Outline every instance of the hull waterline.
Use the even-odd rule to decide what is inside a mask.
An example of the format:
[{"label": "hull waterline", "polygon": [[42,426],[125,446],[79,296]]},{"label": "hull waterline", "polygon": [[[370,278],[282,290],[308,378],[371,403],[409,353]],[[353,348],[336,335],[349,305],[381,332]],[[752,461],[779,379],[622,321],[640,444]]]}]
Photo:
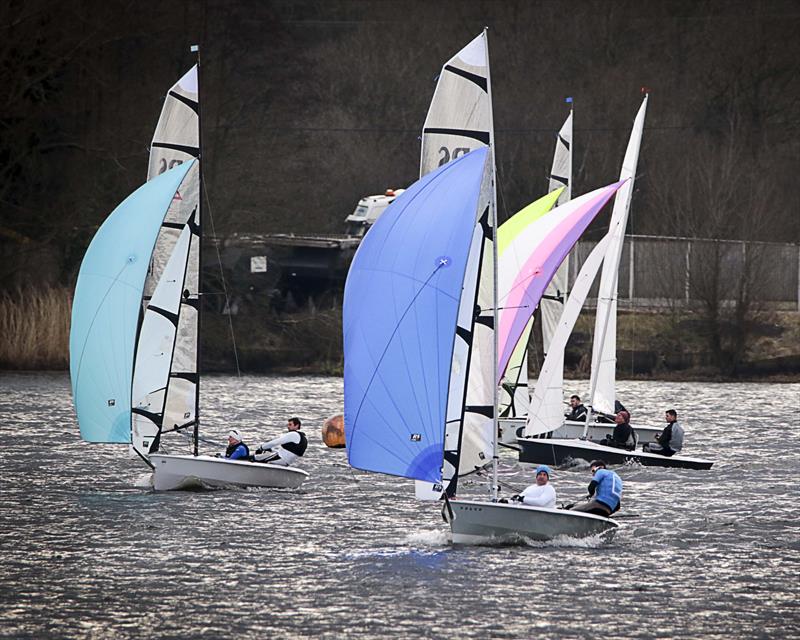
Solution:
[{"label": "hull waterline", "polygon": [[619,525],[611,519],[600,516],[573,511],[525,506],[517,503],[510,504],[465,500],[454,500],[450,502],[453,514],[450,524],[453,544],[487,544],[510,543],[528,540],[545,541],[563,537],[572,538],[584,538],[600,535],[605,540],[611,539]]},{"label": "hull waterline", "polygon": [[[526,424],[526,418],[502,418],[498,420],[501,441],[507,444],[513,444],[521,436]],[[561,426],[552,431],[536,436],[538,438],[553,438],[564,439],[579,438],[584,436],[585,422],[565,421]],[[615,424],[593,422],[588,426],[587,435],[590,439],[599,440],[612,434]],[[632,425],[638,436],[640,442],[652,441],[654,435],[661,432],[661,428],[649,426]]]},{"label": "hull waterline", "polygon": [[204,456],[153,454],[149,457],[154,467],[153,476],[153,486],[156,491],[178,490],[200,486],[214,486],[219,487],[234,486],[278,488],[297,488],[307,479],[308,473],[302,470],[289,467]]},{"label": "hull waterline", "polygon": [[520,447],[519,462],[560,466],[578,459],[589,461],[602,458],[608,465],[620,465],[633,462],[646,466],[651,466],[707,470],[712,467],[714,461],[680,455],[669,457],[653,453],[604,446],[588,440],[566,439],[533,439],[519,438],[516,443]]}]

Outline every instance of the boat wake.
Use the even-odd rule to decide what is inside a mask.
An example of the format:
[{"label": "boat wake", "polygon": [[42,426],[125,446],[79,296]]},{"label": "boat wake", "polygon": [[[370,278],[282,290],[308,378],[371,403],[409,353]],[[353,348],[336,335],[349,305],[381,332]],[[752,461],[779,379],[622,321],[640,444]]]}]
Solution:
[{"label": "boat wake", "polygon": [[451,541],[449,532],[444,529],[436,529],[432,530],[423,530],[410,533],[405,536],[400,543],[419,547],[441,547],[448,546]]}]

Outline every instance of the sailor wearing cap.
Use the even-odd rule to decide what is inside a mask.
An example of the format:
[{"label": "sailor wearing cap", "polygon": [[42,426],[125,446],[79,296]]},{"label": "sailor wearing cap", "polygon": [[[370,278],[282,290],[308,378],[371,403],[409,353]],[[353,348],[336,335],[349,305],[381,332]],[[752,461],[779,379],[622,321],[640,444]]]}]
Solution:
[{"label": "sailor wearing cap", "polygon": [[243,442],[240,434],[237,429],[231,429],[228,435],[228,446],[225,453],[225,458],[233,460],[248,460],[250,454],[247,445]]},{"label": "sailor wearing cap", "polygon": [[554,488],[549,482],[551,472],[548,466],[544,465],[540,465],[536,469],[535,473],[536,483],[526,488],[521,494],[515,496],[511,499],[519,501],[526,505],[539,507],[552,508],[556,508],[556,493]]}]

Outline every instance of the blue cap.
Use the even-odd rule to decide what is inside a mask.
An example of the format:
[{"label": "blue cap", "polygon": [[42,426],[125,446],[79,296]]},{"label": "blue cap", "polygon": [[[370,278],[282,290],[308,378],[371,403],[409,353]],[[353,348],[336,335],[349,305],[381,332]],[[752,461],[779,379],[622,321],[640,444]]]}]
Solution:
[{"label": "blue cap", "polygon": [[539,475],[537,474],[544,472],[548,477],[549,478],[551,474],[549,467],[546,465],[540,465],[536,468],[535,473],[535,475]]}]

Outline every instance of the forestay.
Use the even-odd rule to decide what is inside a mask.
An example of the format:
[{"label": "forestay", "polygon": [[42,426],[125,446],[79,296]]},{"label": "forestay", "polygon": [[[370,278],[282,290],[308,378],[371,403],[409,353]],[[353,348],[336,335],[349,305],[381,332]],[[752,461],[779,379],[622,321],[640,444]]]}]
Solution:
[{"label": "forestay", "polygon": [[87,250],[81,265],[73,301],[70,337],[70,369],[73,398],[83,439],[92,442],[128,443],[131,439],[130,430],[131,388],[134,349],[145,277],[157,235],[171,201],[194,162],[176,167],[142,186],[119,205],[100,227]]},{"label": "forestay", "polygon": [[478,272],[469,262],[478,220],[485,216],[481,193],[491,176],[490,151],[481,148],[421,178],[391,205],[366,235],[355,256],[347,278],[343,308],[345,365],[344,372],[345,428],[349,463],[357,468],[438,483],[442,480],[445,428],[450,409],[451,367],[466,365],[453,357],[454,344],[461,308],[462,288],[471,288],[465,282],[465,274]]},{"label": "forestay", "polygon": [[615,383],[616,359],[616,326],[619,264],[621,256],[639,154],[648,97],[645,96],[634,122],[629,142],[626,150],[619,179],[626,181],[616,197],[610,225],[612,236],[603,265],[598,295],[592,358],[592,365],[590,386],[592,390],[590,400],[592,407],[595,411],[614,413],[616,396]]}]

